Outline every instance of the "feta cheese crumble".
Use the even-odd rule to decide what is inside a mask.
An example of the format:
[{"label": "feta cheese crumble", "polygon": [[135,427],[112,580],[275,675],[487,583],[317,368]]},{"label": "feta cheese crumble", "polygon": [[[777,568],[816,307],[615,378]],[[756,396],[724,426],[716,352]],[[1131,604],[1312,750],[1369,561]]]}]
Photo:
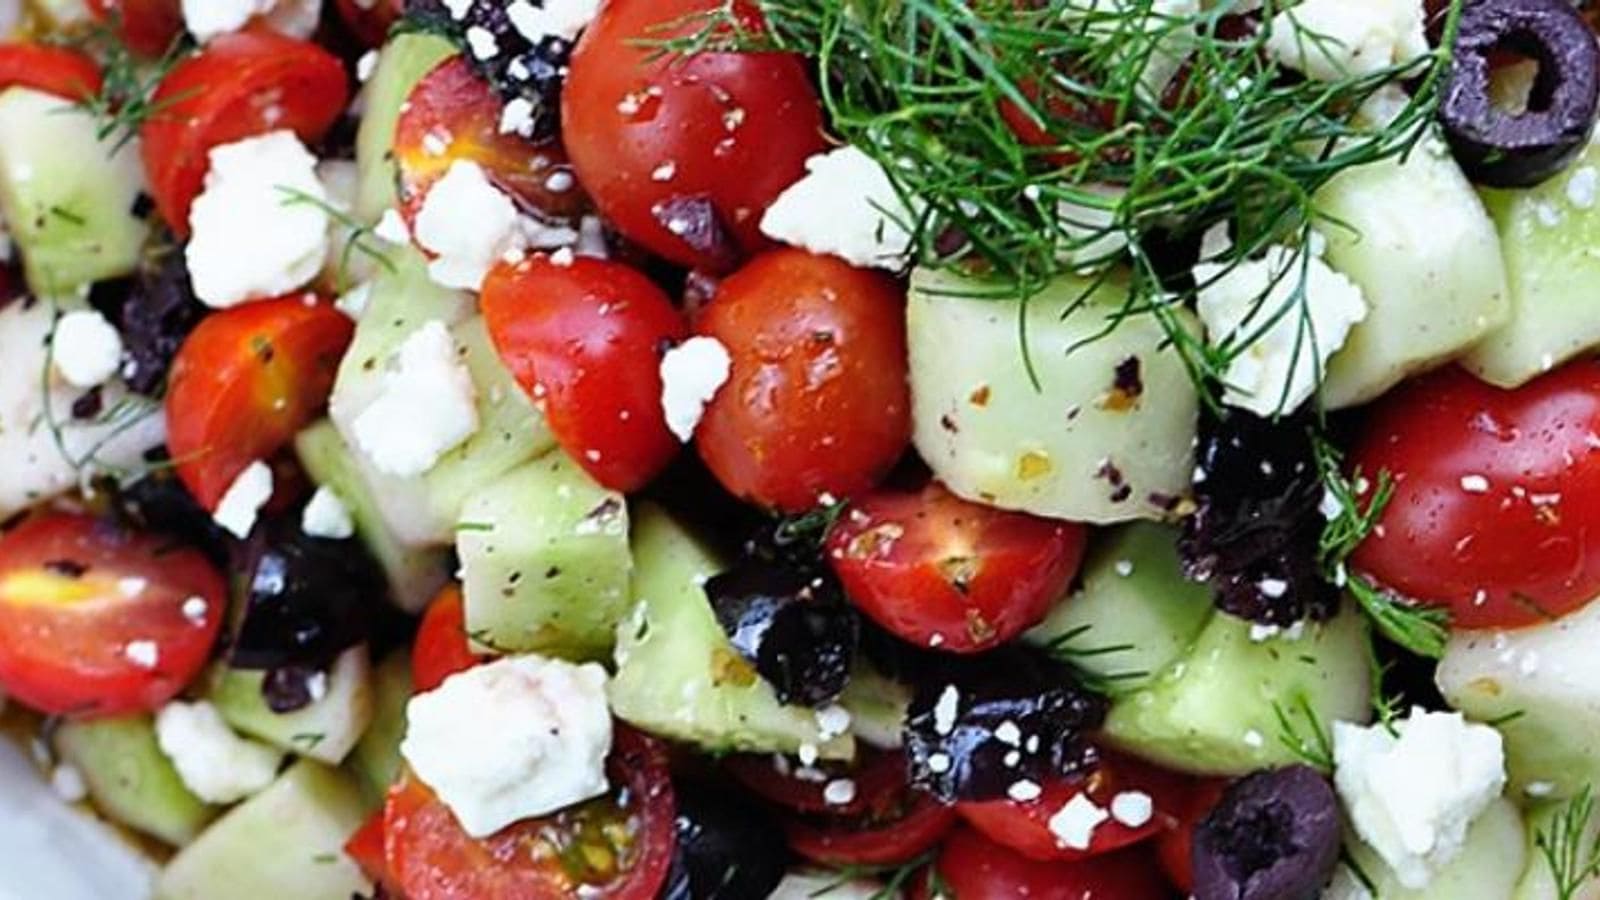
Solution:
[{"label": "feta cheese crumble", "polygon": [[1090,848],[1095,830],[1110,817],[1110,813],[1083,793],[1077,793],[1048,820],[1048,827],[1059,845],[1067,849],[1084,850]]},{"label": "feta cheese crumble", "polygon": [[1266,43],[1267,52],[1280,63],[1318,80],[1337,81],[1409,63],[1430,53],[1424,26],[1424,10],[1421,0],[1305,0],[1277,14],[1270,23],[1271,32]]},{"label": "feta cheese crumble", "polygon": [[725,346],[714,337],[696,336],[666,351],[659,364],[662,387],[661,404],[669,430],[683,442],[690,441],[707,405],[729,378],[731,370],[731,358]]},{"label": "feta cheese crumble", "polygon": [[507,657],[451,676],[438,689],[415,696],[407,705],[407,729],[400,752],[417,776],[441,798],[472,837],[484,837],[522,819],[544,815],[605,793],[609,788],[604,765],[612,744],[612,724],[605,693],[606,671],[593,663],[580,665],[533,655]]},{"label": "feta cheese crumble", "polygon": [[185,252],[196,296],[212,308],[227,308],[249,300],[280,296],[301,287],[317,275],[328,253],[329,219],[323,206],[328,202],[326,189],[316,174],[316,159],[291,131],[277,131],[212,148],[203,191],[194,201],[189,214],[192,235]]},{"label": "feta cheese crumble", "polygon": [[429,276],[442,286],[477,291],[489,269],[504,257],[521,249],[524,244],[517,209],[511,198],[494,186],[477,163],[466,160],[455,160],[442,178],[430,188],[416,217],[415,236],[419,245],[437,255],[429,264]]},{"label": "feta cheese crumble", "polygon": [[214,520],[223,528],[240,539],[248,537],[254,527],[259,511],[271,497],[274,487],[272,469],[265,463],[259,460],[252,462],[238,475],[225,492],[213,514]]},{"label": "feta cheese crumble", "polygon": [[53,791],[66,803],[77,803],[88,797],[88,789],[81,771],[69,763],[62,763],[55,766],[51,772],[50,783]]},{"label": "feta cheese crumble", "polygon": [[302,39],[309,37],[315,30],[321,16],[322,0],[182,0],[181,6],[185,27],[200,43],[206,43],[221,35],[241,30],[254,19],[259,18],[275,31]]},{"label": "feta cheese crumble", "polygon": [[420,475],[433,467],[444,453],[459,445],[477,431],[479,425],[475,385],[450,333],[442,321],[430,320],[407,337],[397,350],[389,369],[385,373],[381,393],[352,422],[351,429],[356,445],[375,467],[386,474],[402,477]]},{"label": "feta cheese crumble", "polygon": [[1146,824],[1153,818],[1154,812],[1153,798],[1148,794],[1140,791],[1126,791],[1115,794],[1110,805],[1110,816],[1119,823],[1131,828],[1139,828]]},{"label": "feta cheese crumble", "polygon": [[66,314],[57,321],[52,339],[52,361],[56,370],[67,383],[75,387],[87,389],[100,385],[115,375],[121,362],[123,343],[116,329],[97,310],[76,310]]},{"label": "feta cheese crumble", "polygon": [[336,492],[327,486],[320,486],[302,512],[302,531],[313,537],[340,540],[350,538],[354,533],[354,524],[349,510]]},{"label": "feta cheese crumble", "polygon": [[903,204],[884,169],[868,155],[851,145],[811,157],[805,163],[807,174],[784,190],[768,208],[760,223],[761,231],[770,238],[820,254],[830,254],[857,266],[900,270],[907,262],[913,237],[907,227],[918,215]]},{"label": "feta cheese crumble", "polygon": [[548,36],[554,36],[570,42],[598,15],[601,0],[543,0],[542,5],[537,6],[525,0],[515,0],[506,7],[506,13],[512,24],[526,39],[537,45]]},{"label": "feta cheese crumble", "polygon": [[198,797],[208,803],[225,804],[241,800],[269,786],[274,780],[284,755],[281,750],[236,735],[212,703],[173,701],[164,706],[155,717],[155,729],[158,746],[171,761],[184,785]]},{"label": "feta cheese crumble", "polygon": [[1416,890],[1427,886],[1435,871],[1460,853],[1470,824],[1500,794],[1506,780],[1501,735],[1492,727],[1466,722],[1460,713],[1433,713],[1415,707],[1408,718],[1394,723],[1398,737],[1379,724],[1367,728],[1340,721],[1332,724],[1336,787],[1356,833],[1386,861],[1404,887]]}]

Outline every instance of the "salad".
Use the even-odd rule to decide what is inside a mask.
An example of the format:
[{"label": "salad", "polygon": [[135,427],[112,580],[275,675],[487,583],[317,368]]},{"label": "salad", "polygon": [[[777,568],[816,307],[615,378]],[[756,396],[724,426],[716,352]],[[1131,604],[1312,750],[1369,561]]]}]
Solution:
[{"label": "salad", "polygon": [[119,827],[157,862],[154,898],[752,900],[1035,897],[1056,900],[1571,900],[1600,896],[1600,423],[1599,12],[1568,0],[211,0],[30,0],[0,19],[0,435],[0,688],[5,721],[58,793]]}]

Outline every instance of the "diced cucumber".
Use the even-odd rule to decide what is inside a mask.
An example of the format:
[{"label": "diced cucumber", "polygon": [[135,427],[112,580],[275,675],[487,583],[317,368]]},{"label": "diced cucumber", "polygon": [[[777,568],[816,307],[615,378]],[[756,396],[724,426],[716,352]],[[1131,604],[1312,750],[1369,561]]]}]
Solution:
[{"label": "diced cucumber", "polygon": [[[1541,833],[1554,837],[1563,826],[1556,819],[1569,810],[1567,801],[1536,803],[1524,809],[1527,830],[1525,852],[1527,864],[1511,900],[1549,900],[1560,896],[1555,883],[1555,876],[1546,857],[1535,842]],[[1584,823],[1575,846],[1583,848],[1593,847],[1600,838],[1600,816],[1591,815]],[[1600,900],[1600,874],[1584,880],[1570,900]]]},{"label": "diced cucumber", "polygon": [[1152,523],[1135,523],[1101,533],[1085,561],[1080,589],[1057,604],[1044,621],[1024,635],[1026,640],[1037,645],[1055,645],[1081,669],[1104,680],[1111,691],[1120,694],[1146,687],[1167,667],[1185,654],[1213,612],[1210,589],[1185,578],[1181,573],[1174,527]]},{"label": "diced cucumber", "polygon": [[[1091,281],[1063,276],[1022,305],[971,295],[996,289],[991,285],[921,268],[913,273],[907,314],[915,445],[935,474],[957,494],[997,506],[1077,521],[1102,522],[1165,517],[1189,487],[1198,407],[1197,395],[1180,357],[1153,315],[1132,315],[1108,331],[1111,316],[1122,308],[1129,292],[1124,280],[1112,279],[1091,291]],[[1027,348],[1040,383],[1031,383],[1019,334],[1019,315],[1026,315]],[[1187,313],[1174,312],[1186,327],[1197,327]]]},{"label": "diced cucumber", "polygon": [[399,176],[390,150],[401,106],[417,82],[441,61],[457,52],[455,47],[442,36],[420,33],[408,33],[394,36],[380,49],[377,63],[362,93],[363,111],[356,139],[356,159],[362,175],[354,213],[362,222],[375,223],[384,211],[396,205],[396,183]]},{"label": "diced cucumber", "polygon": [[102,279],[129,274],[136,268],[149,230],[149,224],[132,213],[144,184],[136,142],[117,149],[97,137],[97,126],[90,114],[64,99],[26,88],[12,87],[0,93],[0,183],[0,212],[21,254],[29,286],[38,294],[58,295]]},{"label": "diced cucumber", "polygon": [[[1375,891],[1363,893],[1359,881],[1345,872],[1339,873],[1323,900],[1469,900],[1506,900],[1511,897],[1527,859],[1522,816],[1515,806],[1504,800],[1497,800],[1476,819],[1469,829],[1461,853],[1440,869],[1425,888],[1414,890],[1404,888],[1376,852],[1353,836],[1347,837],[1346,844],[1350,856],[1374,885]],[[1539,896],[1539,900],[1554,900],[1554,893]]]},{"label": "diced cucumber", "polygon": [[1406,377],[1457,356],[1508,319],[1510,302],[1495,229],[1471,185],[1442,145],[1430,139],[1406,158],[1386,160],[1342,171],[1316,194],[1316,212],[1323,217],[1317,228],[1327,239],[1326,261],[1361,287],[1369,306],[1369,316],[1354,328],[1343,348],[1331,358],[1321,392],[1328,408],[1352,407],[1375,398]]},{"label": "diced cucumber", "polygon": [[1364,722],[1369,718],[1371,650],[1365,618],[1349,601],[1339,616],[1324,624],[1307,625],[1298,640],[1252,641],[1249,623],[1224,614],[1213,615],[1187,654],[1163,672],[1152,686],[1114,700],[1103,731],[1110,740],[1130,752],[1182,771],[1219,775],[1241,775],[1258,769],[1300,761],[1286,745],[1280,711],[1302,737],[1311,738],[1314,728],[1327,729],[1337,720]]},{"label": "diced cucumber", "polygon": [[326,694],[306,707],[283,715],[270,710],[261,691],[266,672],[215,666],[207,694],[225,720],[239,732],[301,756],[336,765],[348,755],[371,722],[374,714],[374,695],[368,651],[363,644],[341,653],[327,674]]},{"label": "diced cucumber", "polygon": [[297,436],[295,444],[298,457],[312,480],[335,491],[350,512],[359,537],[383,568],[395,603],[408,612],[420,611],[448,579],[448,551],[443,548],[408,547],[399,541],[380,512],[380,505],[362,472],[362,463],[349,448],[330,421],[322,420]]},{"label": "diced cucumber", "polygon": [[867,664],[859,660],[838,702],[851,714],[851,730],[858,740],[878,748],[897,748],[903,745],[903,726],[912,698],[912,690],[910,686],[881,674]]},{"label": "diced cucumber", "polygon": [[403,647],[390,653],[374,669],[374,700],[372,721],[346,761],[345,766],[355,778],[370,809],[380,805],[387,790],[395,781],[402,764],[399,747],[406,728],[406,705],[413,693],[412,676],[409,651]]},{"label": "diced cucumber", "polygon": [[194,795],[183,783],[176,769],[158,746],[152,717],[146,713],[121,717],[62,721],[53,736],[55,751],[81,773],[97,810],[111,820],[171,845],[180,846],[192,840],[219,811]]},{"label": "diced cucumber", "polygon": [[1504,736],[1511,795],[1536,783],[1547,796],[1566,797],[1600,778],[1600,652],[1600,603],[1592,603],[1555,621],[1509,631],[1455,632],[1436,671],[1436,681],[1448,702],[1474,720],[1494,723]]},{"label": "diced cucumber", "polygon": [[534,652],[577,660],[605,659],[610,653],[618,624],[629,610],[630,554],[626,497],[597,484],[565,454],[557,450],[489,482],[465,500],[457,530],[457,551],[461,561],[466,631],[480,647],[499,652]]},{"label": "diced cucumber", "polygon": [[1600,318],[1592,314],[1594,287],[1600,280],[1600,200],[1597,196],[1597,178],[1600,174],[1600,145],[1592,144],[1565,173],[1526,190],[1485,190],[1482,195],[1499,231],[1512,308],[1510,319],[1480,342],[1461,362],[1482,379],[1503,387],[1514,387],[1573,357],[1600,344]]},{"label": "diced cucumber", "polygon": [[813,709],[779,704],[773,690],[731,646],[715,618],[703,588],[705,581],[725,568],[723,561],[662,510],[646,503],[636,509],[633,521],[634,570],[632,587],[635,609],[618,628],[615,658],[617,670],[608,690],[613,710],[618,717],[652,733],[698,745],[710,751],[795,752],[803,745],[815,746],[823,759],[851,759],[855,744],[849,734],[823,742]]},{"label": "diced cucumber", "polygon": [[354,895],[371,890],[371,885],[341,849],[345,841],[363,823],[364,811],[358,789],[338,771],[311,761],[299,761],[270,786],[226,814],[172,859],[157,877],[154,900],[349,900]]}]

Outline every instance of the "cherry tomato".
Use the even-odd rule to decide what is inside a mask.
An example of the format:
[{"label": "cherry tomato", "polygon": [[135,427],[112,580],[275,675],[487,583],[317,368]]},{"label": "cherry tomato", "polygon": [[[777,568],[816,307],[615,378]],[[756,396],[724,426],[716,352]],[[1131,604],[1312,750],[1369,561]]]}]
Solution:
[{"label": "cherry tomato", "polygon": [[343,851],[360,869],[367,878],[377,884],[387,884],[389,878],[384,855],[384,812],[381,808],[369,816],[344,844]]},{"label": "cherry tomato", "polygon": [[777,195],[803,175],[805,159],[825,150],[821,111],[802,59],[781,53],[701,54],[685,59],[659,56],[646,44],[698,27],[691,19],[722,4],[720,0],[612,0],[586,30],[574,52],[563,94],[563,132],[577,172],[605,216],[625,235],[659,255],[687,267],[726,271],[742,252],[753,253],[768,245],[758,229],[761,216]]},{"label": "cherry tomato", "polygon": [[898,865],[907,862],[937,844],[956,822],[956,811],[909,787],[904,754],[890,751],[868,761],[854,780],[856,796],[851,804],[832,808],[824,802],[824,809],[805,815],[804,808],[816,808],[811,799],[798,792],[786,792],[790,805],[803,812],[788,816],[783,826],[791,848],[806,859],[833,867]]},{"label": "cherry tomato", "polygon": [[403,12],[403,0],[336,0],[336,9],[340,17],[357,40],[365,46],[376,48],[383,44],[392,26]]},{"label": "cherry tomato", "polygon": [[[904,791],[906,787],[906,760],[902,753],[881,753],[862,747],[854,767],[822,763],[810,768],[787,765],[781,771],[772,754],[752,754],[729,756],[722,765],[738,782],[758,797],[791,812],[846,817],[867,813],[873,802],[891,791]],[[843,803],[832,802],[826,798],[826,784],[837,778],[849,778],[855,789],[851,799]]]},{"label": "cherry tomato", "polygon": [[168,429],[168,445],[184,485],[206,509],[214,509],[238,475],[254,461],[265,458],[288,443],[324,406],[341,358],[353,335],[353,322],[312,293],[244,304],[209,315],[185,340],[173,362],[165,405]]},{"label": "cherry tomato", "polygon": [[133,53],[152,57],[164,54],[184,30],[184,25],[180,0],[86,0],[91,13],[97,20],[115,22],[119,38]]},{"label": "cherry tomato", "polygon": [[1157,857],[1170,882],[1186,895],[1193,892],[1192,851],[1194,830],[1200,820],[1204,818],[1220,800],[1228,785],[1225,779],[1207,779],[1195,783],[1182,803],[1182,808],[1177,826],[1157,836],[1155,845]]},{"label": "cherry tomato", "polygon": [[422,783],[408,773],[390,792],[384,810],[385,855],[391,876],[408,900],[557,900],[579,896],[601,900],[653,900],[666,878],[675,851],[675,805],[663,746],[635,731],[619,725],[608,769],[614,793],[541,818],[516,823],[485,839],[474,839],[464,832],[449,809]]},{"label": "cherry tomato", "polygon": [[0,43],[0,89],[19,86],[54,94],[68,100],[79,100],[99,94],[102,86],[102,76],[99,65],[91,58],[75,50],[37,43],[20,41]]},{"label": "cherry tomato", "polygon": [[999,645],[1039,622],[1067,589],[1081,561],[1087,530],[1081,525],[1005,511],[960,499],[935,481],[917,492],[881,490],[852,503],[827,537],[826,554],[852,602],[881,625],[907,642],[957,652],[977,652]]},{"label": "cherry tomato", "polygon": [[732,358],[730,380],[708,405],[697,432],[697,448],[708,467],[729,491],[751,502],[791,513],[814,507],[824,493],[843,499],[871,488],[899,459],[909,443],[910,425],[903,291],[886,275],[852,267],[837,259],[786,249],[763,254],[722,282],[695,329],[722,342]]},{"label": "cherry tomato", "polygon": [[[1008,800],[958,804],[958,810],[967,823],[993,841],[1006,845],[1027,858],[1044,861],[1085,859],[1149,839],[1175,825],[1187,793],[1186,780],[1129,757],[1108,755],[1092,773],[1045,784],[1040,798],[1027,802]],[[1094,829],[1087,850],[1064,846],[1048,823],[1074,797],[1085,793],[1099,808],[1109,810],[1115,797],[1124,793],[1140,793],[1154,805],[1150,819],[1134,826],[1110,817]]]},{"label": "cherry tomato", "polygon": [[1395,489],[1377,528],[1356,551],[1351,562],[1386,587],[1422,603],[1447,606],[1458,628],[1519,627],[1558,617],[1585,604],[1600,594],[1600,362],[1584,359],[1565,366],[1513,391],[1492,387],[1457,369],[1444,370],[1403,386],[1377,402],[1352,460],[1368,480],[1388,471]]},{"label": "cherry tomato", "polygon": [[412,651],[412,675],[415,692],[421,693],[433,690],[451,675],[475,667],[483,658],[471,650],[465,630],[463,597],[459,585],[451,584],[444,587],[429,605],[422,618]]},{"label": "cherry tomato", "polygon": [[262,29],[218,36],[202,50],[176,65],[163,79],[150,100],[155,112],[140,126],[141,152],[151,192],[167,225],[180,236],[187,236],[189,207],[202,188],[212,148],[279,129],[293,130],[306,143],[318,141],[346,108],[348,96],[346,73],[338,58],[317,45]]},{"label": "cherry tomato", "polygon": [[957,829],[946,842],[935,863],[936,879],[945,890],[935,895],[966,900],[1013,900],[1024,897],[1034,900],[1166,900],[1170,895],[1154,861],[1145,850],[1135,849],[1073,862],[1043,862],[1031,860],[991,841],[970,828]]},{"label": "cherry tomato", "polygon": [[204,666],[221,624],[226,601],[225,582],[201,552],[174,544],[167,538],[122,530],[117,525],[84,515],[52,513],[31,517],[0,538],[0,688],[23,704],[51,715],[96,716],[155,710],[179,693]]},{"label": "cherry tomato", "polygon": [[678,452],[679,444],[666,425],[661,403],[662,382],[658,365],[665,348],[685,336],[686,326],[666,294],[640,273],[618,262],[581,257],[561,265],[540,254],[513,264],[502,264],[491,270],[482,287],[480,307],[496,349],[521,386],[542,406],[552,431],[562,448],[604,487],[626,492],[638,489],[660,472]]}]

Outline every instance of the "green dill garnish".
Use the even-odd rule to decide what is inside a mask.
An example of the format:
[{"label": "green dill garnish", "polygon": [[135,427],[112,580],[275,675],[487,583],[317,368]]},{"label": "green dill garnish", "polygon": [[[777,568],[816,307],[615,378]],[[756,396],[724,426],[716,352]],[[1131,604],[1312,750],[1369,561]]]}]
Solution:
[{"label": "green dill garnish", "polygon": [[[104,408],[91,419],[80,421],[64,421],[58,415],[55,406],[56,391],[53,382],[55,338],[63,312],[53,296],[50,301],[52,321],[45,338],[43,361],[39,385],[41,399],[39,416],[30,424],[30,433],[42,425],[47,429],[59,455],[79,476],[81,484],[88,485],[97,473],[109,474],[123,481],[131,481],[172,463],[151,463],[138,467],[121,466],[102,459],[101,454],[128,432],[153,416],[161,416],[163,409],[160,399],[129,392]],[[76,429],[101,428],[107,430],[79,452],[73,451],[67,432],[69,427]]]},{"label": "green dill garnish", "polygon": [[308,752],[315,749],[318,746],[326,739],[326,734],[319,732],[302,732],[294,734],[290,737],[290,742],[295,745],[303,748]]},{"label": "green dill garnish", "polygon": [[[937,880],[937,875],[931,868],[934,857],[933,853],[925,853],[907,862],[897,865],[879,866],[853,865],[830,870],[833,880],[812,892],[809,897],[826,899],[829,895],[858,879],[867,878],[881,881],[882,887],[871,895],[867,900],[892,900],[901,896],[903,891],[920,871],[928,868],[931,878]],[[936,891],[931,896],[940,896]]]},{"label": "green dill garnish", "polygon": [[1375,719],[1390,735],[1399,737],[1396,723],[1400,716],[1401,698],[1386,693],[1384,689],[1384,679],[1390,666],[1379,661],[1375,645],[1369,655],[1369,660],[1371,687],[1371,706]]},{"label": "green dill garnish", "polygon": [[86,224],[86,220],[84,216],[68,208],[57,205],[51,205],[48,209],[48,213],[52,216],[72,225],[80,227]]},{"label": "green dill garnish", "polygon": [[1280,701],[1273,701],[1273,712],[1279,726],[1279,743],[1295,756],[1312,766],[1326,772],[1334,770],[1334,758],[1331,735],[1303,692],[1295,692],[1288,708]]},{"label": "green dill garnish", "polygon": [[1134,670],[1106,671],[1104,664],[1094,664],[1089,661],[1132,651],[1137,648],[1128,643],[1086,646],[1077,642],[1093,629],[1090,624],[1082,624],[1053,637],[1045,645],[1046,652],[1070,669],[1077,682],[1088,690],[1108,696],[1126,692],[1130,687],[1127,682],[1144,680],[1150,677],[1150,672]]},{"label": "green dill garnish", "polygon": [[367,239],[375,231],[375,226],[361,222],[343,210],[302,190],[288,186],[279,185],[275,188],[284,195],[283,206],[309,205],[323,212],[326,216],[344,229],[344,243],[340,253],[335,287],[341,294],[350,288],[349,268],[353,255],[359,252],[392,275],[396,270],[396,265],[386,252]]},{"label": "green dill garnish", "polygon": [[144,123],[189,96],[188,92],[155,101],[152,96],[164,78],[193,48],[186,35],[179,35],[158,60],[148,62],[141,60],[130,51],[116,33],[115,20],[98,24],[86,34],[86,43],[101,59],[103,76],[101,91],[79,102],[79,106],[91,114],[97,122],[97,138],[102,141],[112,140],[112,152],[119,150],[136,137]]},{"label": "green dill garnish", "polygon": [[1548,826],[1536,830],[1535,843],[1549,867],[1555,886],[1557,900],[1572,900],[1584,883],[1600,876],[1600,834],[1592,837],[1588,834],[1594,814],[1594,800],[1591,786],[1585,785],[1554,817]]},{"label": "green dill garnish", "polygon": [[1496,728],[1504,726],[1523,718],[1527,713],[1525,709],[1517,709],[1496,717],[1484,721],[1483,724]]},{"label": "green dill garnish", "polygon": [[490,532],[495,530],[496,526],[493,522],[480,522],[464,521],[458,523],[454,526],[454,530],[458,532]]}]

